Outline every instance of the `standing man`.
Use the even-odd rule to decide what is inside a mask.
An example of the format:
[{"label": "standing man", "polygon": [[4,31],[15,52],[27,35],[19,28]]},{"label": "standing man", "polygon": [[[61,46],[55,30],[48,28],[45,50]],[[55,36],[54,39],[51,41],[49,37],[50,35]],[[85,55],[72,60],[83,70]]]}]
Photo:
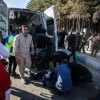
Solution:
[{"label": "standing man", "polygon": [[36,44],[36,55],[38,55],[42,50],[47,48],[48,42],[48,37],[45,35],[46,31],[45,29],[42,29],[42,32],[38,34],[34,40],[35,40]]},{"label": "standing man", "polygon": [[60,31],[58,35],[59,39],[58,45],[61,49],[62,48],[64,47],[64,43],[65,35],[69,36],[68,35],[66,32],[64,26],[63,29],[61,32]]},{"label": "standing man", "polygon": [[68,51],[69,49],[72,53],[68,56],[71,57],[73,54],[73,61],[77,62],[76,61],[75,54],[76,51],[79,51],[80,39],[80,32],[76,32],[76,34],[73,34],[69,36],[68,37],[67,41],[68,39]]},{"label": "standing man", "polygon": [[32,55],[34,55],[34,47],[32,39],[32,36],[28,34],[28,25],[22,25],[22,33],[16,36],[14,40],[14,50],[16,61],[19,67],[20,76],[22,81],[22,83],[24,83],[25,85],[26,81],[24,77],[24,73],[25,67],[30,68],[31,66],[30,50],[31,47],[32,51]]},{"label": "standing man", "polygon": [[83,49],[83,53],[85,53],[85,48],[84,47],[86,43],[86,39],[85,34],[86,33],[82,32],[81,42],[80,47],[80,53],[82,48]]},{"label": "standing man", "polygon": [[[36,60],[35,60],[35,67],[38,68],[37,64],[38,65],[38,63],[40,63],[41,67],[40,69],[42,68],[45,68],[48,69],[49,66],[48,63],[46,63],[46,61],[48,62],[45,58],[47,58],[47,53],[46,50],[47,50],[47,46],[48,46],[48,38],[45,33],[46,33],[46,30],[45,29],[42,29],[42,32],[37,34],[36,38],[34,40],[36,42]],[[43,54],[45,54],[43,55]],[[44,51],[43,51],[44,50]],[[44,55],[45,55],[45,56]],[[44,62],[45,62],[45,63]],[[47,65],[46,65],[47,64]],[[45,66],[46,65],[46,66]]]},{"label": "standing man", "polygon": [[[17,30],[16,30],[12,31],[12,32],[6,39],[5,46],[8,50],[10,53],[9,62],[9,66],[8,71],[9,69],[9,75],[16,76],[17,76],[16,72],[15,72],[17,65],[14,53],[13,52],[13,44],[15,36],[16,34],[17,36]],[[13,69],[11,73],[11,70],[12,65],[13,63]]]}]

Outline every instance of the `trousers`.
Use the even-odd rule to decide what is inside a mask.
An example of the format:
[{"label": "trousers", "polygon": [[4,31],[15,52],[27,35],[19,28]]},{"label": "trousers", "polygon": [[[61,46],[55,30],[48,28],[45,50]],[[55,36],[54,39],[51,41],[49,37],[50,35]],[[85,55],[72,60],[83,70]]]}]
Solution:
[{"label": "trousers", "polygon": [[30,68],[32,63],[31,64],[31,60],[30,55],[21,56],[20,54],[19,58],[21,62],[19,65],[18,63],[20,76],[22,78],[24,78],[24,73],[25,67],[28,68]]}]

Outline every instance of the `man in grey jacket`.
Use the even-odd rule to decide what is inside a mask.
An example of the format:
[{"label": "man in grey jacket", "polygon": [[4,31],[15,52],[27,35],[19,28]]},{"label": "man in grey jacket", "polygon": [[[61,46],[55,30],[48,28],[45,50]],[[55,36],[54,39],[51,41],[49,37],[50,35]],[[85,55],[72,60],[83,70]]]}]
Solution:
[{"label": "man in grey jacket", "polygon": [[32,55],[34,55],[34,47],[32,39],[32,36],[28,34],[28,26],[26,25],[22,25],[22,33],[16,36],[15,35],[13,50],[14,48],[14,52],[16,60],[16,61],[19,67],[19,70],[22,82],[23,83],[25,84],[26,82],[24,77],[24,73],[25,67],[30,68],[31,66],[30,50],[31,47],[32,51]]}]

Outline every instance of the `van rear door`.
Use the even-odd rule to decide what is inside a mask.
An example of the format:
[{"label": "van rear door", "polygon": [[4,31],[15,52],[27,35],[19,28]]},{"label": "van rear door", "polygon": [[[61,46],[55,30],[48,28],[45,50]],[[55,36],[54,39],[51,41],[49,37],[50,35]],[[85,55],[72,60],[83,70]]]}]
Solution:
[{"label": "van rear door", "polygon": [[47,31],[46,35],[51,38],[52,39],[50,39],[56,51],[57,51],[58,47],[58,43],[57,30],[56,17],[55,9],[54,5],[52,6],[46,10],[45,9],[44,14],[45,24],[44,24]]}]

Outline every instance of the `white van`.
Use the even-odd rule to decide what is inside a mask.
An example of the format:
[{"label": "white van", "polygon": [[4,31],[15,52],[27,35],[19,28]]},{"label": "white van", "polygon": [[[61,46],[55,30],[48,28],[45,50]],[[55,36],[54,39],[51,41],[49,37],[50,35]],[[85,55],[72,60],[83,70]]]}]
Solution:
[{"label": "white van", "polygon": [[50,41],[54,49],[57,51],[58,45],[57,31],[56,18],[54,5],[52,6],[46,10],[45,9],[44,14],[43,16],[42,12],[33,10],[26,9],[14,8],[10,8],[8,9],[8,13],[6,21],[6,34],[2,37],[5,38],[11,33],[10,31],[11,25],[15,31],[15,29],[19,29],[19,26],[20,28],[23,24],[27,24],[29,25],[33,23],[34,23],[34,24],[36,27],[37,28],[40,30],[44,28],[45,29],[47,30],[46,34],[49,38],[50,36]]}]

